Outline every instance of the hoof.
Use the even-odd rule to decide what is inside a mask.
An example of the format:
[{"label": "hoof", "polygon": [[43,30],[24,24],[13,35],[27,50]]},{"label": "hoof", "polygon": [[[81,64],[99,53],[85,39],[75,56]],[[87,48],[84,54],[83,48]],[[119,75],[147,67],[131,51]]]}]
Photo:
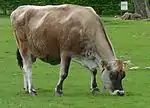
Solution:
[{"label": "hoof", "polygon": [[55,95],[60,97],[63,96],[63,93],[60,89],[59,91],[55,91]]},{"label": "hoof", "polygon": [[37,94],[36,90],[32,88],[31,90],[31,94],[32,96],[36,96]]},{"label": "hoof", "polygon": [[28,92],[28,89],[27,88],[23,88],[24,91],[27,92]]},{"label": "hoof", "polygon": [[28,90],[25,90],[25,92],[32,95],[32,96],[36,96],[37,94],[36,90],[33,88],[32,88],[30,93]]},{"label": "hoof", "polygon": [[97,94],[101,93],[99,89],[100,88],[92,88],[91,91],[92,94]]}]

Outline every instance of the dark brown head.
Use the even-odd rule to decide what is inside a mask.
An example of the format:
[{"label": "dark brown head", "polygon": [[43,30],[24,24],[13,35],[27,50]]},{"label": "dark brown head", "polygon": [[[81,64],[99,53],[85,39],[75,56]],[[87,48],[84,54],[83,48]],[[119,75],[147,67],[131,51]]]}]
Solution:
[{"label": "dark brown head", "polygon": [[117,60],[112,62],[102,61],[102,65],[103,69],[101,73],[101,79],[103,83],[105,88],[108,89],[111,94],[116,95],[122,96],[124,95],[124,91],[122,85],[122,80],[125,76],[124,64],[123,63],[121,60]]}]

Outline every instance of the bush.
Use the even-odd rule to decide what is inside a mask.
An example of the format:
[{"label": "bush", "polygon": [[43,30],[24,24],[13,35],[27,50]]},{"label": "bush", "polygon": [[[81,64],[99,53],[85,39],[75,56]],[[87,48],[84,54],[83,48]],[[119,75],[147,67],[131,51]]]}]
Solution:
[{"label": "bush", "polygon": [[[9,11],[7,10],[13,10],[17,7],[21,5],[31,4],[38,5],[56,4],[62,4],[66,3],[71,4],[69,3],[73,4],[76,4],[85,6],[89,6],[93,7],[98,14],[103,15],[119,15],[121,11],[120,8],[120,0],[8,0],[10,1],[6,0],[3,0],[3,3],[0,3],[0,11],[1,9],[4,13],[5,10]],[[133,8],[133,4],[130,0],[129,5],[129,10],[130,12],[134,10]],[[4,6],[3,4],[5,4],[5,8]]]}]

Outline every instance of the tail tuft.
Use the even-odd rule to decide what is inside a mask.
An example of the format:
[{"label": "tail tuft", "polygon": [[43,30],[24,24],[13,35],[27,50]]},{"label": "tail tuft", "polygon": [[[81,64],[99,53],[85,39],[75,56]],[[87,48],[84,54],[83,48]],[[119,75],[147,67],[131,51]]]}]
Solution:
[{"label": "tail tuft", "polygon": [[19,49],[17,49],[16,53],[18,64],[21,69],[23,68],[23,61],[19,51]]}]

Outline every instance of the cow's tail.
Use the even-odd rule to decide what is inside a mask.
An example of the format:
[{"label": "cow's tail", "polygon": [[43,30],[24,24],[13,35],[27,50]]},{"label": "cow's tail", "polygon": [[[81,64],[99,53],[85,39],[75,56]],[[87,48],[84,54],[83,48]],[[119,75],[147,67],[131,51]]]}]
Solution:
[{"label": "cow's tail", "polygon": [[18,65],[22,70],[23,66],[23,60],[19,51],[19,49],[17,49],[16,54],[17,59],[18,63]]}]

